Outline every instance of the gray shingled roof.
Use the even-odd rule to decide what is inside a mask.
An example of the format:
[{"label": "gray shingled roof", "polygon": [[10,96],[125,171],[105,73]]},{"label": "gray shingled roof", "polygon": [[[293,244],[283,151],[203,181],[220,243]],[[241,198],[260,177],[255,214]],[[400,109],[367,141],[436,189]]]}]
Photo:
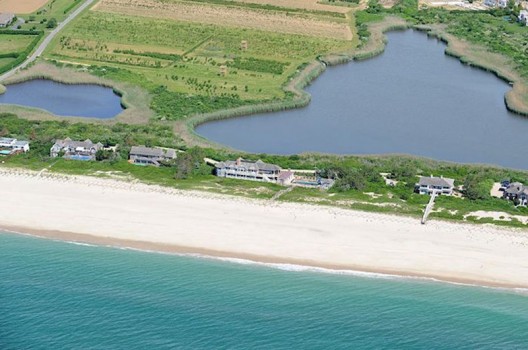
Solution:
[{"label": "gray shingled roof", "polygon": [[256,162],[240,159],[240,164],[237,165],[237,161],[228,161],[220,162],[215,165],[216,168],[235,167],[240,166],[238,167],[243,167],[248,169],[252,169],[266,171],[279,171],[282,169],[278,166],[273,164],[266,163],[261,160],[256,161]]},{"label": "gray shingled roof", "polygon": [[505,192],[508,194],[516,195],[521,193],[524,189],[525,188],[522,183],[516,182],[514,183],[512,183],[506,188]]},{"label": "gray shingled roof", "polygon": [[446,187],[454,187],[454,179],[439,177],[420,177],[420,179],[418,183],[420,186],[427,186]]},{"label": "gray shingled roof", "polygon": [[69,138],[67,138],[63,140],[56,140],[55,144],[60,146],[62,148],[66,147],[71,148],[76,148],[81,147],[86,149],[93,148],[91,147],[100,148],[104,146],[100,143],[95,144],[90,140],[88,139],[84,141],[74,141]]},{"label": "gray shingled roof", "polygon": [[10,13],[0,13],[0,24],[1,24],[5,25],[10,23],[13,19],[14,18],[14,14]]},{"label": "gray shingled roof", "polygon": [[131,147],[130,155],[137,156],[158,157],[163,157],[164,153],[165,152],[161,149],[157,148],[151,148],[143,146],[135,146]]}]

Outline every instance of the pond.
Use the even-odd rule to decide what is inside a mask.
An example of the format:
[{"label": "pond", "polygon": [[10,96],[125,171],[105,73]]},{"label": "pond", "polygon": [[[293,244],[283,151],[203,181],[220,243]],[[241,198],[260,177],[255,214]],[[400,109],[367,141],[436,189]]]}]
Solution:
[{"label": "pond", "polygon": [[123,111],[121,104],[121,98],[110,88],[96,85],[80,84],[71,85],[59,83],[49,80],[38,79],[20,83],[5,86],[7,89],[4,94],[0,95],[0,104],[11,104],[42,109],[59,116],[82,117],[106,119],[112,118]]},{"label": "pond", "polygon": [[209,122],[198,127],[197,132],[204,137],[240,150],[257,153],[292,154],[312,151],[339,154],[410,154],[442,160],[470,163],[485,163],[527,169],[528,118],[508,112],[504,103],[504,95],[511,87],[491,73],[461,64],[457,59],[444,55],[445,44],[420,32],[408,30],[387,33],[388,44],[383,54],[371,59],[328,68],[307,90],[312,96],[312,101],[306,108]]}]

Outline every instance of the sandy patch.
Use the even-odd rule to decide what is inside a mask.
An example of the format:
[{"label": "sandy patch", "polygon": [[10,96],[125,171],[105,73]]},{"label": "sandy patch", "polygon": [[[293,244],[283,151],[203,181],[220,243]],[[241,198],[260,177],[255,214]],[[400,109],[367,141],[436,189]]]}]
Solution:
[{"label": "sandy patch", "polygon": [[491,218],[495,221],[512,221],[512,219],[516,219],[524,224],[528,224],[528,216],[512,215],[504,212],[488,211],[477,211],[464,215],[464,219],[471,217],[475,217],[478,219],[487,218]]},{"label": "sandy patch", "polygon": [[0,0],[0,12],[10,12],[20,14],[28,14],[34,12],[46,4],[50,0]]},{"label": "sandy patch", "polygon": [[300,9],[309,10],[322,11],[342,13],[348,13],[351,9],[347,7],[339,6],[335,6],[324,4],[318,3],[318,0],[234,0],[234,2],[246,3],[270,5],[280,7]]},{"label": "sandy patch", "polygon": [[245,28],[284,33],[306,35],[345,40],[352,40],[351,30],[346,24],[301,17],[289,14],[271,11],[238,8],[205,4],[196,4],[179,2],[171,3],[163,3],[153,0],[102,0],[93,9],[99,11],[138,16],[169,19],[181,21],[202,23]]},{"label": "sandy patch", "polygon": [[494,285],[528,287],[528,236],[525,230],[506,230],[484,225],[464,225],[431,220],[427,225],[421,225],[418,219],[318,206],[245,199],[220,195],[177,190],[127,181],[60,175],[4,169],[0,168],[0,187],[3,199],[9,202],[9,210],[0,211],[0,227],[62,239],[108,243],[147,248],[153,246],[164,251],[201,252],[212,255],[248,258],[259,261],[290,262],[305,265],[433,277],[453,281],[470,282]]}]

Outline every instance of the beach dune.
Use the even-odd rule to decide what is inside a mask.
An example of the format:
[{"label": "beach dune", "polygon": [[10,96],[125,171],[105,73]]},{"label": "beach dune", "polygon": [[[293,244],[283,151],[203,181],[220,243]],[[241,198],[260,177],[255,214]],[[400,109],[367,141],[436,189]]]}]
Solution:
[{"label": "beach dune", "polygon": [[19,172],[0,168],[0,193],[3,205],[0,211],[0,229],[40,235],[51,238],[162,251],[249,259],[264,262],[289,263],[338,269],[345,269],[411,276],[430,277],[447,281],[507,287],[528,287],[528,231],[431,221],[421,226],[419,219],[309,205],[245,199],[198,192],[184,192],[148,185],[95,178],[66,176],[37,176],[37,173]]}]

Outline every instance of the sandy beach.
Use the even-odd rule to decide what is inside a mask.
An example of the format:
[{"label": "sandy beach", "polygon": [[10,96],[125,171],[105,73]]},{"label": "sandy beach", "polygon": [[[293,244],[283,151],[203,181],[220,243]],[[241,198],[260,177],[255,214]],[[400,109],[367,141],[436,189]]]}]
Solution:
[{"label": "sandy beach", "polygon": [[28,233],[50,238],[91,243],[179,253],[196,253],[214,256],[241,258],[264,262],[289,263],[321,267],[434,278],[447,281],[495,286],[528,288],[528,234],[526,230],[502,229],[487,225],[458,224],[434,221],[421,225],[418,219],[309,205],[256,200],[197,192],[183,191],[137,183],[98,178],[50,174],[0,168],[0,194],[4,204],[0,214],[0,230]]}]

